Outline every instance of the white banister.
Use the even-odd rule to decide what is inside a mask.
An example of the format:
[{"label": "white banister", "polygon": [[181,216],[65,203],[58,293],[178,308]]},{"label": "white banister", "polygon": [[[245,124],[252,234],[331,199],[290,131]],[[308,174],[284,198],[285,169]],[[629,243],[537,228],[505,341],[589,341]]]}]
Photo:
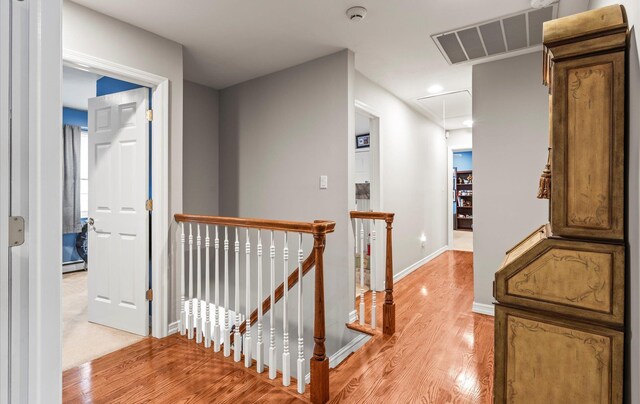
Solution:
[{"label": "white banister", "polygon": [[188,316],[188,338],[193,340],[194,336],[194,318],[193,295],[193,235],[192,226],[190,223],[189,228],[189,295],[189,300],[188,307],[189,311]]},{"label": "white banister", "polygon": [[251,323],[250,319],[251,315],[251,280],[250,255],[251,249],[249,229],[246,229],[245,258],[245,272],[246,280],[245,278],[246,290],[245,313],[246,325],[244,347],[245,367],[249,368],[252,364],[252,350]]},{"label": "white banister", "polygon": [[181,234],[180,241],[181,259],[180,288],[181,292],[180,307],[180,334],[185,336],[187,327],[186,323],[187,319],[185,309],[185,270],[186,272],[185,263],[185,242],[184,223],[181,223]]},{"label": "white banister", "polygon": [[269,347],[269,378],[273,380],[276,378],[277,362],[277,356],[275,340],[275,320],[274,316],[275,308],[275,262],[276,250],[274,242],[274,233],[271,229],[270,235],[271,239],[270,244],[270,332]]},{"label": "white banister", "polygon": [[257,279],[258,287],[258,310],[257,333],[257,344],[256,346],[257,350],[256,354],[257,366],[256,368],[258,373],[262,373],[264,370],[264,357],[263,334],[263,323],[262,325],[263,310],[262,303],[263,299],[262,288],[263,288],[262,281],[262,253],[261,230],[258,228],[258,238],[257,251],[258,263],[257,267],[258,273]]},{"label": "white banister", "polygon": [[220,351],[220,331],[219,312],[220,308],[219,293],[219,240],[218,227],[216,224],[215,229],[215,238],[214,242],[215,250],[215,258],[214,295],[215,302],[214,309],[214,328],[213,332],[214,348],[215,353]]},{"label": "white banister", "polygon": [[284,232],[284,247],[283,251],[284,269],[284,275],[283,312],[283,347],[282,368],[283,380],[282,382],[284,386],[290,386],[290,358],[289,347],[288,324],[288,287],[287,283],[288,275],[288,257],[289,253],[288,246],[288,236],[287,232]]},{"label": "white banister", "polygon": [[364,265],[364,219],[361,219],[360,238],[360,258],[359,256],[360,264],[360,292],[359,321],[360,325],[365,325],[365,300],[364,296],[365,290]]},{"label": "white banister", "polygon": [[200,224],[197,224],[197,244],[196,242],[197,247],[196,251],[197,261],[197,286],[196,297],[197,301],[196,320],[196,342],[201,344],[202,340],[202,315],[201,308],[202,310],[201,301],[201,274],[202,270],[201,259],[201,243]]},{"label": "white banister", "polygon": [[229,258],[228,260],[229,250],[228,229],[225,225],[224,256],[224,270],[225,272],[224,297],[224,356],[226,357],[230,356],[230,329],[229,306]]},{"label": "white banister", "polygon": [[240,277],[239,266],[240,262],[239,253],[240,246],[239,239],[238,228],[235,228],[235,240],[234,244],[235,260],[235,276],[234,280],[235,290],[234,296],[235,300],[235,311],[234,334],[234,360],[238,363],[241,359],[242,343],[242,337],[240,331],[241,320],[240,315]]},{"label": "white banister", "polygon": [[370,267],[370,287],[372,295],[371,324],[371,328],[375,329],[376,327],[376,269],[374,268],[373,249],[375,244],[376,238],[376,224],[375,219],[372,221],[370,233],[370,239],[369,244],[371,249],[369,255],[370,259],[369,263]]},{"label": "white banister", "polygon": [[303,394],[305,390],[305,371],[304,343],[303,334],[304,330],[303,313],[303,256],[302,233],[299,233],[298,253],[297,257],[298,269],[298,327],[298,348],[297,371],[297,391],[301,394]]},{"label": "white banister", "polygon": [[211,347],[211,324],[210,307],[211,303],[210,294],[210,245],[209,226],[205,225],[206,232],[205,239],[205,299],[206,303],[205,310],[205,318],[204,337],[205,347],[207,348]]}]

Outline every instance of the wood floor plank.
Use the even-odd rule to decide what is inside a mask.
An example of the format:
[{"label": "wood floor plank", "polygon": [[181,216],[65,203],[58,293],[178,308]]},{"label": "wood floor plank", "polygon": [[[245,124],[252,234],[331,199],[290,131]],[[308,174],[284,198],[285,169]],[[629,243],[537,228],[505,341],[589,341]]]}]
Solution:
[{"label": "wood floor plank", "polygon": [[[488,403],[492,401],[493,377],[493,318],[472,313],[473,293],[473,255],[467,252],[451,251],[441,255],[395,284],[396,316],[397,333],[390,337],[377,332],[368,343],[330,372],[331,403]],[[296,394],[295,385],[283,387],[280,380],[270,380],[267,373],[257,374],[254,367],[247,369],[243,365],[177,335],[158,340],[149,338],[63,373],[63,402],[72,403],[309,403],[309,393]],[[378,297],[378,324],[382,325],[382,304],[385,299]],[[367,293],[367,316],[370,316],[371,295]]]}]

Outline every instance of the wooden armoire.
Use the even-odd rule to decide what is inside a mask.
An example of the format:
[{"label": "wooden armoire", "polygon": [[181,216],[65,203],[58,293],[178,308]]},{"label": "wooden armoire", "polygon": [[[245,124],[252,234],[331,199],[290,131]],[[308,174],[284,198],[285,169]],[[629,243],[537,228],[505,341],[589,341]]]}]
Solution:
[{"label": "wooden armoire", "polygon": [[556,404],[583,403],[623,403],[623,376],[626,262],[625,257],[625,73],[628,29],[623,6],[615,5],[551,21],[544,24],[544,64],[543,81],[550,89],[550,158],[551,164],[550,221],[509,250],[501,267],[496,273],[494,286],[495,308],[495,368],[494,403]]}]

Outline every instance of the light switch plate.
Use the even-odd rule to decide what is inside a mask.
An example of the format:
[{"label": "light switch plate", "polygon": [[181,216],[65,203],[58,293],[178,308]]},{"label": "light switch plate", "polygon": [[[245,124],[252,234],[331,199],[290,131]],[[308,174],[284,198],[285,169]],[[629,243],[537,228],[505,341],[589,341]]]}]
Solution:
[{"label": "light switch plate", "polygon": [[328,176],[326,175],[321,175],[320,178],[320,189],[327,189],[328,187]]}]

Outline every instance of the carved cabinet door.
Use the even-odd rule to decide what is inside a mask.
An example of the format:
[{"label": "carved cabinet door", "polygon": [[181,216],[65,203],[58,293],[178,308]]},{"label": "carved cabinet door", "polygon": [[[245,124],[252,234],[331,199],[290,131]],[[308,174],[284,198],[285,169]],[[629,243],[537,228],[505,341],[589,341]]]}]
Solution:
[{"label": "carved cabinet door", "polygon": [[553,66],[552,105],[552,170],[551,225],[553,233],[558,236],[622,240],[624,236],[624,114],[625,58],[623,50],[594,56],[556,61]]}]

